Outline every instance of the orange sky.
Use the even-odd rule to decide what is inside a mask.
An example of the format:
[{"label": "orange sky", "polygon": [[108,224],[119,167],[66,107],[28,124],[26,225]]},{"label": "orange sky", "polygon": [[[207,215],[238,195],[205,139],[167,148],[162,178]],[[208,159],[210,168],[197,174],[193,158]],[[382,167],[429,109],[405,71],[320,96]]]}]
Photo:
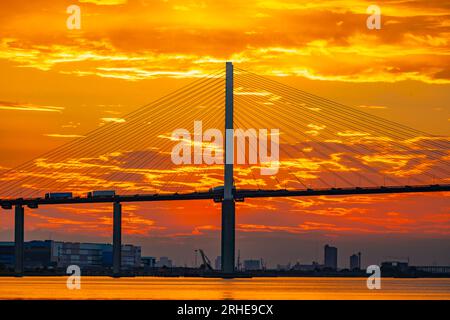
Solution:
[{"label": "orange sky", "polygon": [[[450,104],[450,7],[442,1],[376,1],[382,11],[382,30],[366,29],[366,7],[373,2],[359,1],[233,1],[156,1],[146,0],[22,1],[0,2],[0,112],[2,123],[0,130],[0,170],[5,171],[112,121],[120,121],[124,115],[149,102],[224,66],[225,61],[232,60],[237,66],[304,90],[435,135],[450,136]],[[450,206],[448,195],[442,194],[400,195],[373,197],[250,200],[238,205],[237,222],[238,226],[237,245],[243,257],[266,258],[271,264],[300,260],[303,264],[322,257],[320,247],[327,242],[341,246],[341,265],[347,265],[347,255],[360,250],[367,255],[367,264],[391,256],[409,256],[420,264],[442,263],[449,264]],[[170,255],[179,263],[192,263],[194,249],[201,246],[212,257],[219,253],[219,237],[220,211],[217,205],[207,202],[161,203],[124,206],[124,229],[126,241],[143,245],[145,255]],[[110,241],[111,207],[101,205],[92,207],[73,207],[27,209],[26,240],[47,238],[83,241]],[[77,3],[81,9],[81,30],[68,30],[66,7]],[[180,168],[167,168],[180,176],[197,173],[198,185],[207,188],[218,183],[208,175],[198,176],[198,168],[193,167],[180,174]],[[12,239],[12,212],[3,212],[0,234],[2,240]],[[396,159],[386,164],[392,172],[411,169],[411,154],[405,159]],[[238,179],[249,182],[252,178],[243,168]],[[346,163],[329,155],[328,165]],[[162,134],[170,132],[171,127],[158,124]],[[289,136],[289,128],[280,124],[280,131]],[[324,160],[312,157],[311,165]],[[91,181],[86,181],[83,189],[89,190]],[[314,174],[324,174],[321,166]],[[150,176],[155,185],[159,177]],[[219,124],[221,120],[218,116],[213,122]],[[397,246],[387,245],[394,240]]]}]

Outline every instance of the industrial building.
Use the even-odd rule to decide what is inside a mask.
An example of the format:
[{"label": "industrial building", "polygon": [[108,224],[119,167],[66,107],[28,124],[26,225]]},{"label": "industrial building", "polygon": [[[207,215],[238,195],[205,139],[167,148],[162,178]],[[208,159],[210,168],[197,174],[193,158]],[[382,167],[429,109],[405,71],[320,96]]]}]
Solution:
[{"label": "industrial building", "polygon": [[156,257],[148,256],[144,256],[146,257],[141,257],[141,261],[142,265],[144,268],[144,270],[151,268],[155,268],[156,266]]},{"label": "industrial building", "polygon": [[[64,242],[49,240],[43,241],[30,241],[24,243],[24,258],[25,268],[29,270],[60,268],[66,268],[70,265],[77,265],[83,269],[94,269],[107,268],[112,266],[112,245],[100,243],[86,243]],[[128,270],[139,268],[141,264],[141,248],[133,245],[122,245],[121,269]],[[14,267],[14,242],[0,242],[0,268],[6,269]]]},{"label": "industrial building", "polygon": [[[49,240],[44,241],[30,241],[24,243],[24,260],[25,264],[28,269],[40,269],[57,267],[58,262],[57,249],[54,242]],[[15,253],[14,242],[0,242],[0,268],[4,269],[13,267],[15,262]]]},{"label": "industrial building", "polygon": [[168,268],[172,268],[173,264],[172,265],[172,260],[171,260],[167,257],[160,257],[160,258],[156,263],[156,267],[160,268],[164,267]]},{"label": "industrial building", "polygon": [[294,264],[290,270],[301,271],[305,271],[307,272],[321,270],[323,266],[318,263],[314,261],[313,260],[312,264],[301,264],[297,262],[295,265]]},{"label": "industrial building", "polygon": [[59,259],[58,263],[58,267],[64,268],[70,265],[77,265],[81,268],[101,268],[109,264],[109,260],[113,261],[108,251],[108,244],[86,243],[80,243],[64,242],[57,246],[59,250],[59,254],[58,255]]},{"label": "industrial building", "polygon": [[250,271],[261,270],[261,264],[260,260],[244,260],[244,270],[246,271]]},{"label": "industrial building", "polygon": [[2,269],[6,268],[10,266],[14,266],[15,258],[14,253],[15,255],[14,242],[0,242],[0,269]]},{"label": "industrial building", "polygon": [[385,272],[405,272],[409,271],[409,262],[403,261],[386,261],[381,263],[381,270]]},{"label": "industrial building", "polygon": [[[111,267],[113,259],[112,248],[112,244],[92,243],[81,243],[63,242],[61,243],[56,243],[56,247],[60,250],[59,256],[58,267],[64,268],[70,265],[77,265],[83,268],[96,268]],[[141,263],[141,248],[131,245],[122,245],[121,260],[121,268],[124,270],[138,268]]]}]

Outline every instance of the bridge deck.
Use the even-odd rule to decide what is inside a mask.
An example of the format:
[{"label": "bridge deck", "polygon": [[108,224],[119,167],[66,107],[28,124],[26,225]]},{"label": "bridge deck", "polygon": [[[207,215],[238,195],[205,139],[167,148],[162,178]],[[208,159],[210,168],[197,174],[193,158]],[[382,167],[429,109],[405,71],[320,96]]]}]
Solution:
[{"label": "bridge deck", "polygon": [[[439,185],[401,186],[354,188],[337,188],[323,189],[289,190],[284,189],[276,190],[255,190],[243,189],[234,191],[234,196],[237,201],[242,201],[246,198],[281,197],[304,197],[330,195],[334,196],[345,195],[361,195],[399,193],[411,193],[434,192],[450,191],[450,184]],[[41,205],[72,204],[91,203],[135,202],[163,201],[184,200],[204,200],[211,199],[217,201],[221,201],[223,196],[221,192],[207,191],[209,192],[203,192],[164,194],[117,195],[113,197],[78,197],[59,199],[33,198],[0,199],[0,206],[5,209],[10,209],[15,205],[26,205],[32,208]]]}]

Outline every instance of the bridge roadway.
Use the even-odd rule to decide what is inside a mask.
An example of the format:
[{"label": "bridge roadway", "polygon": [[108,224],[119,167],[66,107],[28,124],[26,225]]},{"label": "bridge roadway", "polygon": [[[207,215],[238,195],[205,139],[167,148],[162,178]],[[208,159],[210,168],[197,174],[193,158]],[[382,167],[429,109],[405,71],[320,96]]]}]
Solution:
[{"label": "bridge roadway", "polygon": [[[24,206],[35,209],[42,205],[56,205],[90,203],[113,203],[113,258],[112,275],[118,277],[121,275],[122,227],[122,203],[129,202],[162,201],[187,200],[200,200],[211,199],[218,203],[224,201],[224,194],[223,190],[211,190],[206,192],[197,192],[180,194],[176,193],[172,194],[125,195],[118,195],[111,197],[76,197],[60,199],[50,198],[32,198],[0,199],[0,206],[4,209],[11,209],[14,205],[15,216],[14,220],[15,264],[15,272],[16,276],[22,276],[24,271],[24,227],[25,223]],[[278,190],[233,190],[233,197],[236,202],[242,201],[246,198],[315,196],[330,195],[336,196],[345,195],[381,194],[396,193],[410,193],[429,192],[450,191],[450,184],[439,185],[405,186],[399,186],[363,188],[358,187],[354,188],[335,188],[323,189],[289,190],[284,189]]]},{"label": "bridge roadway", "polygon": [[[198,192],[188,193],[156,194],[117,195],[113,197],[77,197],[60,199],[32,198],[0,199],[0,206],[4,209],[12,209],[13,206],[20,205],[36,208],[40,205],[54,205],[71,204],[94,203],[112,203],[135,202],[197,200],[205,200],[210,199],[220,203],[223,199],[223,190],[217,191]],[[295,190],[280,189],[278,190],[256,190],[248,189],[234,190],[234,197],[236,201],[242,201],[246,198],[281,197],[300,197],[319,196],[330,195],[334,196],[345,195],[363,195],[378,194],[401,193],[411,193],[434,192],[450,191],[450,184],[437,184],[433,185],[403,186],[392,186],[344,188],[311,189]]]}]

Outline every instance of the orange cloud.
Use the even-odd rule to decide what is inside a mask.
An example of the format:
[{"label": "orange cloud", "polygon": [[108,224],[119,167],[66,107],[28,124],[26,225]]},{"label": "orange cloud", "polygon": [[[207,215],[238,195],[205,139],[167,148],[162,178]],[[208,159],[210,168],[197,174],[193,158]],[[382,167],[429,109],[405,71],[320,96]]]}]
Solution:
[{"label": "orange cloud", "polygon": [[[227,59],[240,63],[259,73],[280,76],[292,75],[317,80],[328,80],[350,82],[393,82],[413,80],[429,83],[449,83],[448,28],[445,24],[446,6],[436,3],[431,7],[423,2],[418,4],[389,2],[382,4],[384,25],[378,33],[371,32],[365,28],[366,11],[369,1],[323,1],[319,3],[291,1],[250,1],[245,4],[233,0],[228,7],[214,1],[185,3],[161,2],[149,6],[144,2],[127,2],[123,0],[85,0],[80,7],[89,5],[89,14],[83,15],[83,31],[68,37],[64,24],[58,25],[62,8],[47,1],[40,1],[34,5],[47,8],[46,14],[35,16],[33,7],[20,9],[30,22],[21,26],[19,21],[7,15],[10,9],[2,8],[8,18],[2,26],[7,31],[0,43],[0,59],[12,61],[19,65],[81,76],[93,75],[133,81],[158,77],[198,77],[216,69]],[[51,39],[38,32],[27,32],[32,24],[39,24],[41,29],[52,35]],[[124,14],[133,17],[133,23],[121,18]],[[214,39],[221,39],[220,45]]]},{"label": "orange cloud", "polygon": [[45,112],[63,112],[61,111],[65,109],[63,107],[51,106],[43,106],[26,103],[21,103],[23,104],[11,102],[0,101],[0,110],[22,111],[26,111]]}]

